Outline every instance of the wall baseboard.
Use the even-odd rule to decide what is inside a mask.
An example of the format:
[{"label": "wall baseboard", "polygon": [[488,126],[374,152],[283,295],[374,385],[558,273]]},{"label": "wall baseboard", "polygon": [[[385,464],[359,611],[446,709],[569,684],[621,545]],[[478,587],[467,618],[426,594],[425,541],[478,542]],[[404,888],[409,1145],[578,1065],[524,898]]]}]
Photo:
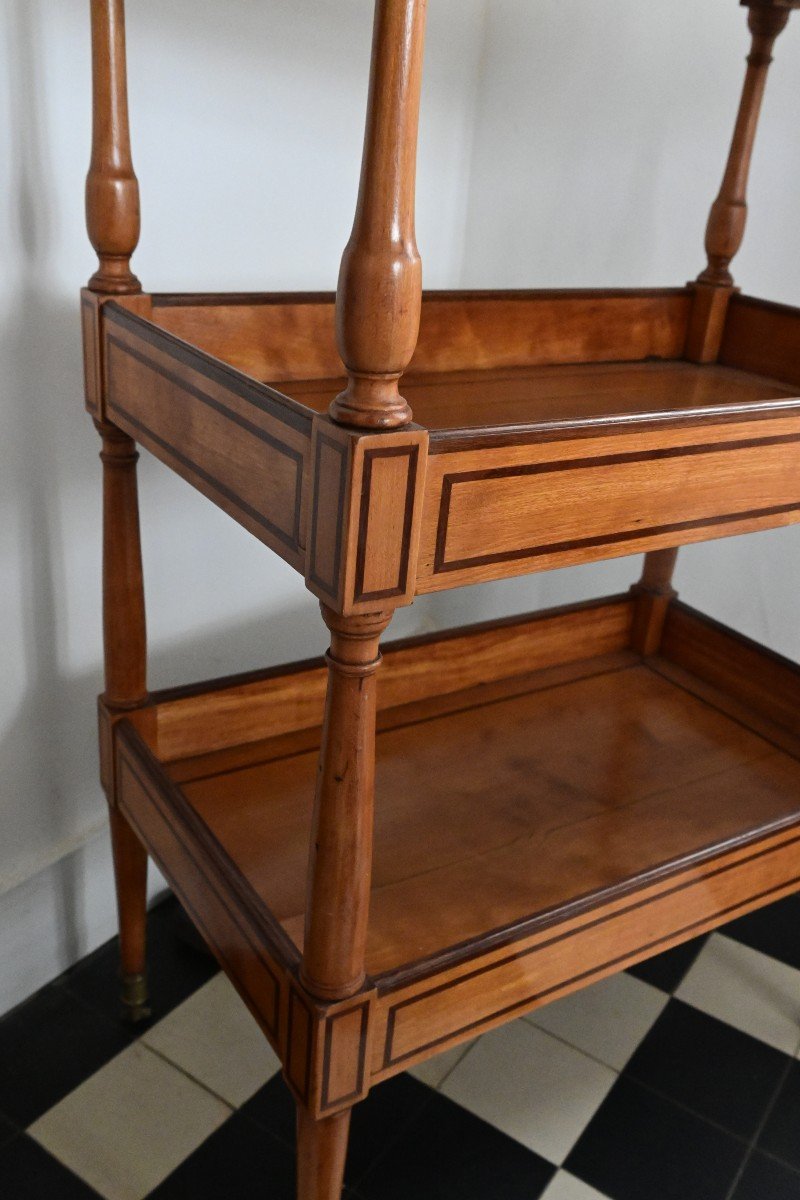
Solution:
[{"label": "wall baseboard", "polygon": [[[0,1015],[19,1004],[117,932],[117,920],[109,833],[106,824],[90,834],[83,844],[0,895],[0,995]],[[168,888],[164,878],[151,861],[148,891],[151,900]]]}]

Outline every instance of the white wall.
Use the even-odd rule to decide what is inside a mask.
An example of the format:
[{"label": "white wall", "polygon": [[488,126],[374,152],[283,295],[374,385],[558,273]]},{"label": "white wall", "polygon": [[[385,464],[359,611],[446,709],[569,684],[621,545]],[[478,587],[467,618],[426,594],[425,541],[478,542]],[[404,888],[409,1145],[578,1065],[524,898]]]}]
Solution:
[{"label": "white wall", "polygon": [[[732,0],[489,0],[481,69],[462,276],[463,286],[681,286],[705,265],[702,243],[707,210],[719,185],[749,48],[745,12]],[[800,100],[800,21],[796,16],[778,42],[753,167],[747,235],[733,272],[745,292],[800,306],[800,148],[797,137]],[[744,538],[724,539],[682,550],[675,579],[683,598],[793,658],[800,659],[800,526]],[[531,595],[550,598],[568,584],[542,577],[503,585],[504,601],[512,592],[520,607]],[[630,577],[633,565],[624,562],[604,568],[621,582]]]},{"label": "white wall", "polygon": [[[20,999],[113,931],[113,906],[102,799],[96,780],[94,697],[100,688],[99,487],[96,435],[82,412],[76,291],[94,267],[83,230],[82,191],[89,141],[88,5],[85,0],[6,0],[0,11],[0,55],[9,65],[9,86],[0,95],[0,225],[0,499],[0,810],[0,1012]],[[682,283],[699,271],[704,215],[717,184],[741,79],[745,21],[734,0],[431,0],[420,155],[418,233],[428,286]],[[131,108],[135,161],[142,188],[144,233],[134,266],[151,290],[332,288],[352,215],[362,131],[372,0],[136,0],[128,4]],[[305,655],[325,642],[315,604],[292,571],[145,454],[140,474],[154,687]],[[793,218],[800,189],[800,155],[795,137],[800,79],[800,20],[780,45],[755,165],[750,231],[736,273],[750,291],[800,304],[800,227]],[[800,659],[796,601],[800,537],[795,529],[684,550],[677,578],[686,598]],[[429,597],[397,615],[392,631],[399,634],[626,587],[639,563],[620,561]]]}]

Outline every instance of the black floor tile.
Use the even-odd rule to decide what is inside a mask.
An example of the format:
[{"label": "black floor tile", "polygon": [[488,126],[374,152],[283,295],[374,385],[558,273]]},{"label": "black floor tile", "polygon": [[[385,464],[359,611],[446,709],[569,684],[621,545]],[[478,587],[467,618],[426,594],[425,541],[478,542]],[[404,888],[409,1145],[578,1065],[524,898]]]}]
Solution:
[{"label": "black floor tile", "polygon": [[18,1128],[0,1113],[0,1148],[13,1138],[19,1132]]},{"label": "black floor tile", "polygon": [[670,994],[676,990],[689,970],[708,939],[705,934],[702,938],[694,939],[644,961],[628,969],[628,973]]},{"label": "black floor tile", "polygon": [[0,1195],[6,1200],[98,1200],[98,1194],[53,1158],[36,1143],[22,1133],[11,1142],[0,1149]]},{"label": "black floor tile", "polygon": [[626,1074],[742,1137],[751,1138],[755,1133],[780,1083],[790,1061],[787,1056],[726,1024],[672,998],[624,1070]]},{"label": "black floor tile", "polygon": [[263,1196],[269,1200],[295,1200],[295,1173],[294,1156],[287,1147],[255,1124],[237,1113],[227,1121],[149,1195],[148,1200],[250,1200]]},{"label": "black floor tile", "polygon": [[[188,920],[175,898],[170,896],[152,909],[148,915],[147,940],[147,958],[152,1014],[150,1024],[162,1018],[211,978],[219,969],[217,963],[203,947],[198,936],[196,941],[184,933]],[[71,992],[115,1022],[120,1020],[118,965],[118,945],[116,937],[76,965],[59,981]],[[137,1034],[149,1027],[147,1022],[136,1027]]]},{"label": "black floor tile", "polygon": [[748,1163],[741,1180],[733,1194],[732,1200],[800,1200],[800,1174],[762,1154],[756,1153]]},{"label": "black floor tile", "polygon": [[[385,1152],[409,1124],[435,1096],[431,1088],[406,1075],[401,1075],[375,1087],[364,1101],[355,1106],[352,1114],[346,1172],[346,1180],[355,1186],[379,1155]],[[239,1110],[242,1114],[278,1138],[293,1150],[295,1143],[295,1104],[283,1079],[278,1074]]]},{"label": "black floor tile", "polygon": [[130,1036],[118,1023],[108,1021],[58,985],[51,985],[2,1019],[0,1024],[0,1111],[21,1127],[26,1127],[131,1043]]},{"label": "black floor tile", "polygon": [[783,1160],[789,1165],[800,1170],[800,1063],[794,1062],[759,1139],[759,1148]]},{"label": "black floor tile", "polygon": [[296,1116],[296,1106],[288,1087],[280,1073],[259,1089],[239,1110],[243,1117],[254,1122],[290,1147],[294,1147]]},{"label": "black floor tile", "polygon": [[565,1168],[612,1200],[724,1200],[748,1149],[744,1143],[627,1078],[622,1078],[616,1083],[566,1161]]},{"label": "black floor tile", "polygon": [[410,1124],[435,1100],[436,1094],[431,1088],[407,1075],[401,1075],[375,1087],[365,1101],[355,1107],[353,1111],[347,1162],[346,1179],[357,1189],[361,1179],[379,1157],[390,1149],[392,1144],[401,1137]]},{"label": "black floor tile", "polygon": [[739,918],[719,930],[729,937],[800,970],[800,895],[794,895]]},{"label": "black floor tile", "polygon": [[360,1200],[409,1200],[412,1196],[431,1200],[539,1200],[556,1169],[542,1158],[439,1094],[432,1093],[431,1101],[392,1146],[380,1156],[367,1174],[355,1187]]}]

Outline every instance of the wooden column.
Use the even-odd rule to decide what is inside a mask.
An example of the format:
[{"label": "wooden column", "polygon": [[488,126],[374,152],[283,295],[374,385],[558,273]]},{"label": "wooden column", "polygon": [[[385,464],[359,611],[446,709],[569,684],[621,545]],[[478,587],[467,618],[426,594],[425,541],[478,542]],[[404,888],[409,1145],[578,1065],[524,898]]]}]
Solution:
[{"label": "wooden column", "polygon": [[677,594],[671,585],[677,558],[678,547],[651,552],[645,555],[643,571],[640,581],[631,588],[632,593],[637,598],[631,638],[631,647],[644,655],[656,654],[660,647],[668,606]]},{"label": "wooden column", "polygon": [[328,656],[328,687],[311,839],[302,979],[309,991],[322,1000],[340,1000],[356,992],[364,981],[366,940],[371,876],[375,747],[376,673],[380,663],[379,640],[392,615],[386,611],[343,618],[322,604],[322,612],[332,636]]},{"label": "wooden column", "polygon": [[337,297],[337,334],[339,349],[348,374],[348,385],[329,407],[332,418],[342,424],[366,428],[391,428],[411,421],[411,410],[399,391],[399,379],[411,360],[418,337],[421,303],[421,263],[415,240],[414,214],[417,138],[425,22],[427,0],[376,0],[371,76],[360,186],[353,230],[342,260]]},{"label": "wooden column", "polygon": [[136,464],[139,456],[135,444],[130,437],[108,422],[96,422],[102,441],[101,460],[103,464],[103,615],[105,682],[104,698],[107,704],[117,709],[133,708],[146,697],[146,625],[139,523]]},{"label": "wooden column", "polygon": [[328,1118],[315,1120],[298,1107],[297,1120],[297,1200],[340,1200],[343,1182],[351,1112],[347,1110]]},{"label": "wooden column", "polygon": [[[138,241],[140,222],[138,185],[132,165],[128,124],[123,0],[91,0],[93,99],[92,156],[86,184],[87,230],[100,262],[88,285],[91,292],[109,296],[140,292],[140,283],[130,270],[130,259]],[[146,695],[146,631],[136,472],[137,450],[131,438],[105,419],[94,422],[102,439],[103,487],[103,618],[105,683],[104,702],[112,716],[140,705]],[[134,1023],[148,1017],[145,957],[147,853],[117,807],[112,784],[109,790],[111,835],[120,930],[120,959],[123,1011]],[[100,338],[92,344],[92,353],[99,356]]]},{"label": "wooden column", "polygon": [[[376,714],[376,674],[380,663],[379,640],[391,617],[388,611],[343,618],[322,604],[322,615],[332,634],[328,656],[328,685],[310,846],[304,948],[300,980],[320,1001],[342,1000],[358,991],[364,981],[372,860]],[[350,1110],[317,1121],[298,1104],[297,1130],[298,1200],[340,1200],[350,1120]]]},{"label": "wooden column", "polygon": [[729,267],[743,241],[747,216],[747,186],[760,113],[775,40],[787,24],[790,8],[776,0],[754,0],[749,13],[749,27],[753,38],[737,120],[720,191],[712,206],[706,232],[707,265],[695,283],[695,298],[687,345],[687,359],[699,362],[711,362],[717,360],[728,306],[734,283]]},{"label": "wooden column", "polygon": [[129,131],[125,39],[124,0],[91,0],[93,107],[92,155],[86,183],[86,220],[90,240],[98,255],[99,265],[88,286],[93,291],[110,294],[138,292],[142,287],[130,268],[130,260],[139,238],[140,226],[139,190],[132,163]]}]

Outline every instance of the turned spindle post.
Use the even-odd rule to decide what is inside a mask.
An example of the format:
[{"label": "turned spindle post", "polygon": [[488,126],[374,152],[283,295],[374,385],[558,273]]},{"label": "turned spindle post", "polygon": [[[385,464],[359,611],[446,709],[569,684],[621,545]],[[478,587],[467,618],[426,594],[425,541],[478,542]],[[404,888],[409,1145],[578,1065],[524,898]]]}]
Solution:
[{"label": "turned spindle post", "polygon": [[705,239],[707,265],[695,283],[695,297],[687,347],[687,356],[691,361],[714,362],[718,356],[729,301],[734,284],[729,266],[742,245],[747,219],[747,189],[754,146],[774,43],[786,25],[790,14],[790,7],[778,0],[742,0],[749,8],[749,25],[752,41],[744,84],[732,141],[720,190],[711,208]]},{"label": "turned spindle post", "polygon": [[321,999],[338,1000],[355,993],[363,982],[371,874],[375,753],[376,675],[380,663],[379,640],[392,615],[386,611],[342,618],[322,604],[323,616],[332,636],[328,659],[328,685],[311,840],[302,978],[307,988]]},{"label": "turned spindle post", "polygon": [[399,379],[411,360],[418,337],[421,306],[421,263],[415,240],[414,216],[417,136],[427,0],[376,0],[374,36],[368,107],[359,193],[353,230],[343,256],[337,294],[337,340],[349,380],[345,389],[330,405],[331,418],[343,424],[362,428],[391,428],[411,421],[411,410],[399,391]]},{"label": "turned spindle post", "polygon": [[[310,846],[304,948],[300,979],[308,990],[323,1001],[341,1000],[355,993],[364,982],[372,861],[376,715],[376,674],[380,663],[379,640],[392,615],[387,611],[343,618],[323,605],[321,613],[332,635],[328,662],[328,685]],[[342,1186],[350,1118],[349,1109],[323,1120],[314,1119],[301,1105],[297,1106],[298,1200],[338,1200]]]},{"label": "turned spindle post", "polygon": [[140,291],[140,283],[130,268],[130,260],[138,242],[140,229],[139,191],[131,156],[128,114],[124,0],[91,0],[93,107],[92,153],[86,184],[86,221],[90,240],[98,255],[100,265],[87,286],[93,291],[109,294],[131,293]]},{"label": "turned spindle post", "polygon": [[677,559],[678,547],[646,553],[641,579],[631,588],[635,603],[631,642],[633,649],[646,656],[656,654],[660,647],[665,622],[669,605],[677,594],[672,585],[672,580]]},{"label": "turned spindle post", "polygon": [[[91,0],[93,107],[92,156],[86,184],[86,216],[88,233],[100,262],[87,287],[100,296],[115,296],[140,292],[140,283],[130,270],[130,260],[138,240],[140,222],[138,185],[132,166],[128,124],[123,0]],[[146,629],[136,470],[138,456],[133,439],[102,417],[94,422],[102,439],[103,489],[103,615],[105,683],[104,704],[112,716],[137,707],[146,697]],[[131,1022],[148,1017],[145,961],[147,854],[117,805],[112,783],[109,793],[111,835],[119,920],[123,1012]],[[100,355],[99,340],[91,346],[91,354]]]}]

